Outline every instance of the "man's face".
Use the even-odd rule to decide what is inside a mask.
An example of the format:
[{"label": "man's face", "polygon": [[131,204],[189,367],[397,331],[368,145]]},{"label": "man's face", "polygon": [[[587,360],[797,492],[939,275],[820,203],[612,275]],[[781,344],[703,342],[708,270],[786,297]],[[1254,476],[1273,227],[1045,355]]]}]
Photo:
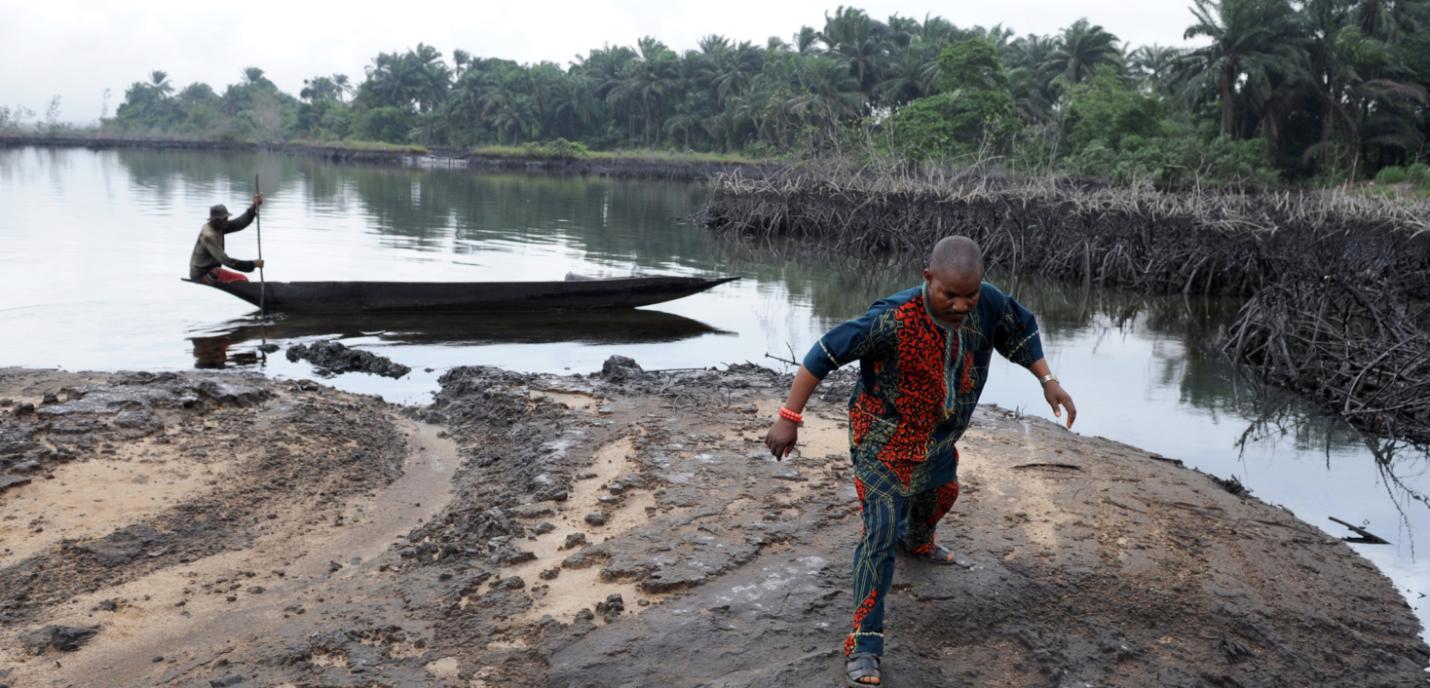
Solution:
[{"label": "man's face", "polygon": [[928,306],[935,318],[944,324],[956,328],[961,326],[966,318],[975,308],[979,299],[982,276],[981,271],[963,273],[949,272],[935,272],[925,269],[924,273],[927,289]]},{"label": "man's face", "polygon": [[214,229],[221,230],[226,229],[228,222],[228,216],[224,215],[211,218],[210,224]]}]

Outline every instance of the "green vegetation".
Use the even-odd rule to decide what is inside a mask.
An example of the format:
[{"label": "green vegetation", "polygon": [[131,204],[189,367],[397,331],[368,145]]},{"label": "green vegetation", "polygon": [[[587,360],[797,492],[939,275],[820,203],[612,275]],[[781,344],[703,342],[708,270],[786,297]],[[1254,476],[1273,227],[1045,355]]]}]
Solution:
[{"label": "green vegetation", "polygon": [[1404,183],[1408,181],[1409,177],[1407,170],[1401,167],[1388,167],[1382,169],[1377,175],[1375,179],[1377,184],[1388,185]]},{"label": "green vegetation", "polygon": [[1395,166],[1382,168],[1377,174],[1374,181],[1376,185],[1372,192],[1382,195],[1397,195],[1421,198],[1430,198],[1430,167],[1424,163],[1417,163],[1406,167]]},{"label": "green vegetation", "polygon": [[[1331,183],[1374,178],[1384,168],[1407,167],[1426,160],[1430,118],[1430,0],[1193,0],[1186,35],[1194,48],[1132,47],[1090,20],[1079,20],[1054,36],[1021,35],[1002,27],[960,27],[934,15],[922,20],[896,16],[881,21],[856,8],[839,7],[816,26],[759,45],[708,35],[696,49],[677,52],[654,38],[591,50],[568,65],[526,64],[454,50],[449,56],[428,45],[375,56],[359,83],[339,74],[309,78],[296,98],[281,92],[255,67],[220,93],[204,83],[177,89],[161,70],[130,86],[104,133],[267,141],[373,141],[580,159],[615,150],[664,150],[754,158],[889,155],[938,164],[992,163],[1005,168],[1177,186],[1276,182]],[[2,111],[0,129],[14,128],[15,113]]]}]

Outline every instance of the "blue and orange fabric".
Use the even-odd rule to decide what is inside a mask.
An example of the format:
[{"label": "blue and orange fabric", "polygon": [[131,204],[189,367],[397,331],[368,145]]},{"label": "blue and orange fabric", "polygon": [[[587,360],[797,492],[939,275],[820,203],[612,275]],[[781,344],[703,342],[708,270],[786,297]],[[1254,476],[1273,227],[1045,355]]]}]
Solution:
[{"label": "blue and orange fabric", "polygon": [[922,285],[877,301],[864,316],[841,324],[825,334],[803,359],[803,367],[820,380],[838,367],[858,360],[861,369],[849,405],[851,454],[863,522],[863,534],[855,552],[854,573],[855,600],[859,601],[845,651],[883,653],[884,606],[892,581],[894,548],[900,541],[916,554],[932,551],[937,523],[952,507],[958,496],[956,443],[966,430],[987,379],[993,350],[1025,368],[1044,357],[1034,314],[992,285],[984,282],[975,311],[956,329],[945,327],[932,317]]}]

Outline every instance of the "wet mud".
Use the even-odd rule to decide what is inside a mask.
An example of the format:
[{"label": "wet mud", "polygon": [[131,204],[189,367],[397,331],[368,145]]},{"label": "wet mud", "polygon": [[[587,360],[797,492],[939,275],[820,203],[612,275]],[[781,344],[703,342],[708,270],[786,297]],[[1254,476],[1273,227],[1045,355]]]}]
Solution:
[{"label": "wet mud", "polygon": [[[770,460],[761,441],[789,381],[761,368],[653,373],[626,359],[589,376],[524,375],[490,368],[454,368],[431,406],[409,410],[315,385],[240,375],[74,375],[41,370],[0,373],[4,475],[30,479],[0,493],[0,668],[0,683],[12,686],[150,685],[325,686],[841,686],[839,649],[852,614],[849,565],[860,527],[847,453],[843,406],[850,377],[831,379],[811,406],[796,454],[784,462]],[[1393,686],[1422,684],[1429,656],[1414,615],[1386,578],[1344,543],[1208,476],[1125,445],[1070,433],[1048,422],[985,406],[961,446],[963,495],[938,536],[975,567],[966,571],[900,559],[889,605],[886,686]],[[121,493],[126,503],[95,520],[88,512]]]}]

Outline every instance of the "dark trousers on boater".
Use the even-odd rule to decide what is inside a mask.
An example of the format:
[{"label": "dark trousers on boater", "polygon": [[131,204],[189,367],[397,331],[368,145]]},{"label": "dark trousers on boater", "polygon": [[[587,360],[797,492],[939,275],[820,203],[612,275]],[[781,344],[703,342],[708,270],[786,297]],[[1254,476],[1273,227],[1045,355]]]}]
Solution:
[{"label": "dark trousers on boater", "polygon": [[889,484],[874,486],[856,479],[863,525],[862,537],[855,551],[853,573],[854,599],[860,601],[853,618],[853,629],[845,641],[844,653],[866,652],[882,656],[884,649],[885,604],[893,582],[895,549],[900,546],[917,555],[929,555],[935,547],[935,533],[938,523],[951,510],[960,492],[956,477],[947,483],[906,496]]}]

